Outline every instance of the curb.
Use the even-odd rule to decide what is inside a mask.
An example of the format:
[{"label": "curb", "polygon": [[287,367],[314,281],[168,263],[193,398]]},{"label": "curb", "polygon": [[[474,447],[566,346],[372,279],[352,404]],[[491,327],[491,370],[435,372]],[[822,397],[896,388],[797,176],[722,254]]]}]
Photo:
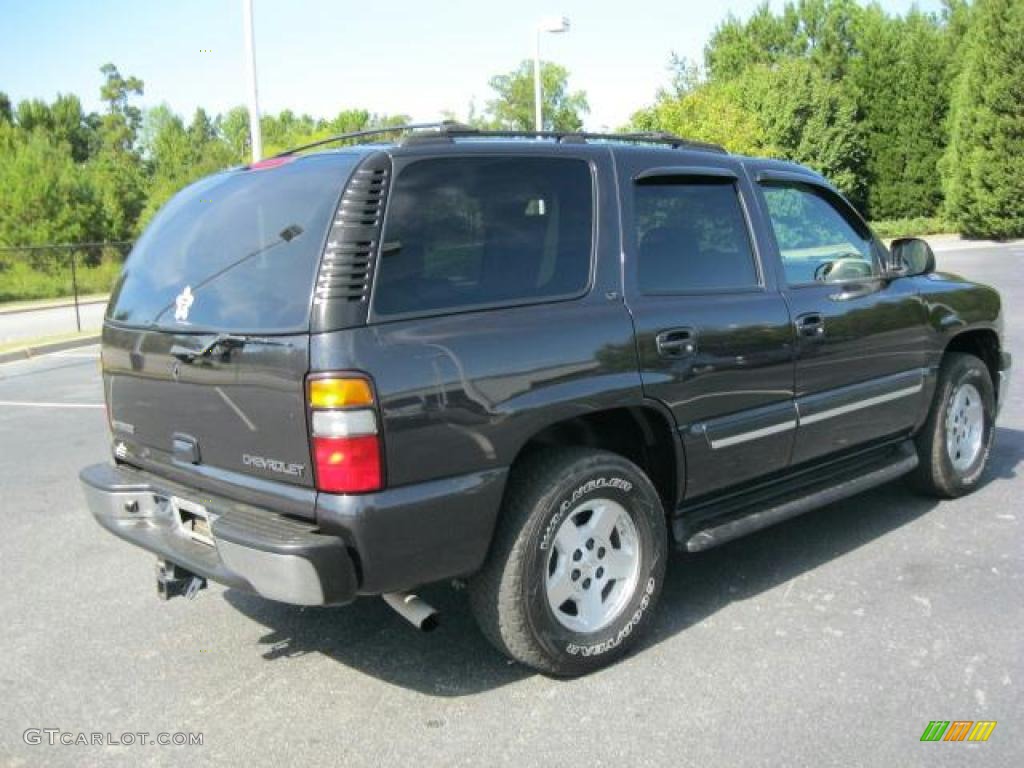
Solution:
[{"label": "curb", "polygon": [[96,344],[100,341],[100,334],[96,334],[84,337],[21,348],[0,354],[0,363],[4,363],[18,360],[29,359],[55,352]]}]

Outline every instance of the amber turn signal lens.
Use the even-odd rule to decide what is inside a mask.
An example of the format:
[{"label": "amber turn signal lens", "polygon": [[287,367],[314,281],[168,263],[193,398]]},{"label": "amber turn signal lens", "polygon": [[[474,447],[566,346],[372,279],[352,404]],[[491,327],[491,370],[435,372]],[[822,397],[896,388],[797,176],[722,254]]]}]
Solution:
[{"label": "amber turn signal lens", "polygon": [[338,408],[370,405],[374,402],[368,380],[360,378],[326,378],[309,380],[309,403],[312,408]]}]

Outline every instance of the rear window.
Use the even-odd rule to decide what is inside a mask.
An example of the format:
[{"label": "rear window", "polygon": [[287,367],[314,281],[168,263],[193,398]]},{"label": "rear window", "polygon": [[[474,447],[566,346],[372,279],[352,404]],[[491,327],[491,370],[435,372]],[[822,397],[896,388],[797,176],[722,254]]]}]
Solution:
[{"label": "rear window", "polygon": [[139,326],[154,326],[181,331],[223,331],[269,333],[297,332],[308,329],[312,294],[325,237],[343,187],[361,156],[353,154],[328,154],[300,158],[266,169],[230,171],[201,180],[178,193],[158,214],[133,249],[112,296],[107,317],[117,323]]},{"label": "rear window", "polygon": [[422,160],[409,165],[398,175],[389,201],[374,297],[374,311],[380,316],[462,309],[575,295],[583,291],[589,280],[593,222],[593,188],[590,167],[583,159],[463,157]]}]

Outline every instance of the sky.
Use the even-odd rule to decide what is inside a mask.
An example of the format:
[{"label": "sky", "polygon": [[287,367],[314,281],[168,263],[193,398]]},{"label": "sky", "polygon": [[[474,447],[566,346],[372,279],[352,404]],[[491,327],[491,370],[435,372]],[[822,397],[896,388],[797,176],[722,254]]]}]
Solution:
[{"label": "sky", "polygon": [[[635,110],[649,104],[669,78],[667,66],[672,52],[698,61],[714,29],[729,12],[745,19],[761,0],[501,0],[447,0],[388,0],[384,2],[340,0],[253,0],[260,107],[262,112],[288,110],[329,118],[346,108],[364,108],[377,113],[405,113],[417,121],[439,120],[446,109],[464,118],[472,101],[482,110],[491,93],[487,83],[490,76],[511,70],[533,54],[536,25],[541,18],[566,15],[572,24],[568,34],[542,34],[542,56],[570,70],[570,87],[586,91],[591,109],[584,123],[589,131],[621,127]],[[0,0],[0,88],[15,102],[25,98],[53,99],[58,92],[78,94],[88,110],[99,109],[100,67],[108,61],[145,82],[145,95],[136,101],[145,108],[164,103],[188,118],[198,105],[215,114],[247,101],[241,0],[102,0],[94,3],[66,0]],[[880,0],[890,12],[906,13],[913,0]],[[923,11],[938,11],[941,0],[918,0]]]}]

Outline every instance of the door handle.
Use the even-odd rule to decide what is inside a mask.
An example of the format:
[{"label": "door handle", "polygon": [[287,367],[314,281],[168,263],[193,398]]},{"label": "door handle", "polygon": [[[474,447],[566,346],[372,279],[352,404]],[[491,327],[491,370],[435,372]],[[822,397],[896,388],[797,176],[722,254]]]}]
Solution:
[{"label": "door handle", "polygon": [[659,332],[656,337],[656,344],[658,352],[662,357],[673,358],[679,358],[693,355],[696,350],[696,331],[692,328],[677,328]]},{"label": "door handle", "polygon": [[796,318],[796,328],[799,335],[805,338],[822,338],[825,334],[825,321],[824,317],[821,313],[814,312],[802,314]]}]

